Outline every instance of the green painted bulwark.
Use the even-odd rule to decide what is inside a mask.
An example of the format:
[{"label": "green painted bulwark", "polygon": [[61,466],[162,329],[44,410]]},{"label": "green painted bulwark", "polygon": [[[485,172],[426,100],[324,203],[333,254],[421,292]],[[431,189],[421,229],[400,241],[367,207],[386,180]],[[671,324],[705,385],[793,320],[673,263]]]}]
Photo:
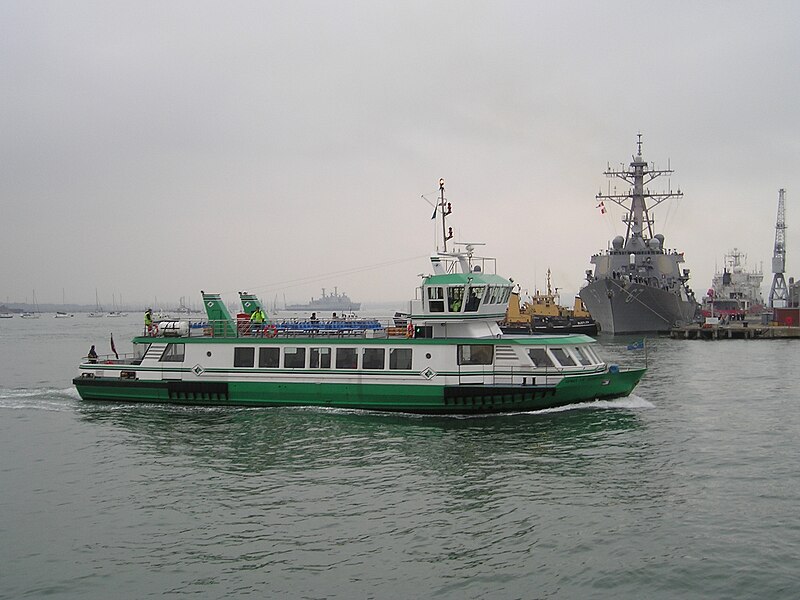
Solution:
[{"label": "green painted bulwark", "polygon": [[310,406],[418,413],[458,414],[514,412],[535,410],[600,399],[610,399],[628,395],[643,375],[644,369],[569,377],[554,386],[531,385],[503,386],[468,385],[448,386],[429,384],[379,384],[264,382],[181,382],[83,377],[74,378],[73,382],[83,400],[213,405],[267,406]]}]

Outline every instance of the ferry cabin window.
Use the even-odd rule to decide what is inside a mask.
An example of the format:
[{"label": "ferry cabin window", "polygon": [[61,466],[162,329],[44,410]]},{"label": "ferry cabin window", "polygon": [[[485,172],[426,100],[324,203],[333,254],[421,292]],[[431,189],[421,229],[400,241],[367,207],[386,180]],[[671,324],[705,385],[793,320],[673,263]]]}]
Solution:
[{"label": "ferry cabin window", "polygon": [[385,369],[385,348],[364,348],[362,356],[362,369]]},{"label": "ferry cabin window", "polygon": [[535,367],[553,367],[554,365],[552,361],[544,348],[531,348],[527,351]]},{"label": "ferry cabin window", "polygon": [[551,351],[554,356],[559,363],[563,366],[575,366],[575,362],[563,348],[552,348]]},{"label": "ferry cabin window", "polygon": [[146,344],[134,344],[134,358],[136,364],[140,364],[150,347],[150,343]]},{"label": "ferry cabin window", "polygon": [[595,364],[602,364],[603,362],[594,351],[591,347],[587,347],[583,349],[592,360],[594,365]]},{"label": "ferry cabin window", "polygon": [[584,349],[578,346],[573,348],[574,351],[581,365],[587,366],[592,364],[592,360],[584,350]]},{"label": "ferry cabin window", "polygon": [[484,294],[484,286],[477,286],[471,287],[469,289],[465,310],[468,312],[474,312],[478,310],[480,303],[481,299]]},{"label": "ferry cabin window", "polygon": [[238,347],[234,349],[234,367],[254,367],[255,348],[251,347]]},{"label": "ferry cabin window", "polygon": [[414,338],[433,338],[433,326],[421,326],[419,325],[414,327]]},{"label": "ferry cabin window", "polygon": [[309,368],[331,368],[331,348],[310,348]]},{"label": "ferry cabin window", "polygon": [[444,293],[442,287],[427,287],[429,310],[431,312],[444,312]]},{"label": "ferry cabin window", "polygon": [[491,289],[491,296],[489,302],[491,304],[497,304],[498,302],[498,294],[500,290],[501,289],[497,286],[491,286],[490,291]]},{"label": "ferry cabin window", "polygon": [[454,286],[448,288],[448,302],[449,312],[457,313],[462,311],[464,295],[464,286]]},{"label": "ferry cabin window", "polygon": [[174,344],[172,343],[167,345],[160,359],[160,362],[183,362],[184,360],[185,344]]},{"label": "ferry cabin window", "polygon": [[408,370],[412,368],[412,349],[408,348],[394,348],[390,350],[389,359],[389,368],[392,370]]},{"label": "ferry cabin window", "polygon": [[493,361],[493,346],[489,345],[459,345],[457,351],[458,365],[490,365]]},{"label": "ferry cabin window", "polygon": [[284,350],[284,368],[305,368],[305,348],[299,347],[286,347]]},{"label": "ferry cabin window", "polygon": [[276,347],[272,348],[259,348],[259,357],[258,366],[261,368],[279,368],[280,349]]},{"label": "ferry cabin window", "polygon": [[354,348],[336,348],[336,368],[341,369],[353,369],[357,368],[357,350]]}]

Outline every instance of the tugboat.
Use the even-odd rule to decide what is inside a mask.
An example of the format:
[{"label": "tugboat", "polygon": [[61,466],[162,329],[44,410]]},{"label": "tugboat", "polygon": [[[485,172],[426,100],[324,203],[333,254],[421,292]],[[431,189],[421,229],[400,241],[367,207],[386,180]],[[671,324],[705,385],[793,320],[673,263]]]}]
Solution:
[{"label": "tugboat", "polygon": [[633,186],[625,193],[600,193],[595,197],[600,201],[599,208],[605,210],[604,203],[607,199],[628,211],[623,220],[627,227],[626,235],[614,237],[610,249],[591,257],[596,270],[586,270],[587,285],[580,291],[580,296],[594,319],[598,322],[601,333],[614,334],[669,331],[674,326],[693,322],[698,306],[694,294],[688,286],[689,270],[680,268],[685,256],[675,250],[665,250],[663,234],[653,234],[654,222],[649,212],[665,200],[683,196],[681,190],[652,193],[644,186],[659,176],[673,173],[672,169],[660,170],[650,167],[642,156],[642,141],[639,133],[636,155],[627,170],[613,170],[609,167],[604,174],[608,177],[617,177]]},{"label": "tugboat", "polygon": [[764,300],[761,288],[764,275],[761,268],[751,271],[746,269],[746,255],[735,248],[724,256],[724,270],[716,272],[712,280],[712,284],[703,300],[702,313],[703,317],[722,317],[735,320],[743,320],[749,315],[760,315],[764,309]]},{"label": "tugboat", "polygon": [[[218,405],[276,406],[310,406],[417,413],[454,414],[518,412],[629,395],[645,372],[644,368],[623,369],[599,359],[593,339],[583,335],[505,336],[499,328],[514,282],[494,273],[495,259],[476,256],[472,244],[455,251],[446,248],[453,231],[445,227],[445,218],[452,211],[444,196],[444,180],[440,180],[441,201],[436,208],[442,223],[443,245],[430,259],[432,273],[423,276],[414,299],[409,302],[406,327],[360,321],[343,325],[322,319],[299,323],[290,329],[268,321],[251,325],[233,320],[219,294],[202,293],[208,326],[198,331],[187,321],[160,323],[155,336],[142,335],[133,339],[133,354],[83,361],[73,382],[83,400]],[[242,295],[242,302],[252,303],[253,295]]]},{"label": "tugboat", "polygon": [[549,268],[547,274],[547,293],[540,293],[538,289],[530,300],[521,304],[519,289],[512,292],[504,320],[500,322],[501,330],[506,334],[557,333],[580,333],[588,335],[597,335],[597,326],[579,296],[575,298],[574,308],[570,309],[560,305],[560,298],[557,292],[553,292],[551,285],[551,273]]}]

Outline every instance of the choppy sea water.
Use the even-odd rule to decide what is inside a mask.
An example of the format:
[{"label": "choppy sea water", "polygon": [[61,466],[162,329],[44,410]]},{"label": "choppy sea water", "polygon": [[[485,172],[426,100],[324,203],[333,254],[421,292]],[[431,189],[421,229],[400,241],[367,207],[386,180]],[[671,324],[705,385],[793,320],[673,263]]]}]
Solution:
[{"label": "choppy sea water", "polygon": [[[123,319],[52,319],[52,315],[35,321],[0,320],[0,598],[6,598],[601,598],[797,598],[800,594],[800,395],[797,390],[800,341],[678,341],[648,338],[648,374],[630,398],[535,413],[469,418],[423,417],[315,409],[219,409],[82,403],[70,383],[80,358],[92,343],[106,353],[111,331],[120,352],[131,348],[127,341],[139,329],[139,316]],[[643,360],[643,353],[625,351],[625,339],[601,340],[603,354],[622,364]]]}]

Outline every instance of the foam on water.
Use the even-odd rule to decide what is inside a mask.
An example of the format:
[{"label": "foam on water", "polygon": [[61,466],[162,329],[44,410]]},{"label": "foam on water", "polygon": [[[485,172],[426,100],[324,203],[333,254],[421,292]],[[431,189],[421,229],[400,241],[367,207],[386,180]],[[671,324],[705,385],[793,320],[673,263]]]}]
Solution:
[{"label": "foam on water", "polygon": [[9,409],[35,409],[51,411],[64,411],[73,409],[75,401],[80,400],[80,396],[74,387],[67,388],[45,388],[31,389],[27,388],[9,389],[0,389],[0,408]]}]

